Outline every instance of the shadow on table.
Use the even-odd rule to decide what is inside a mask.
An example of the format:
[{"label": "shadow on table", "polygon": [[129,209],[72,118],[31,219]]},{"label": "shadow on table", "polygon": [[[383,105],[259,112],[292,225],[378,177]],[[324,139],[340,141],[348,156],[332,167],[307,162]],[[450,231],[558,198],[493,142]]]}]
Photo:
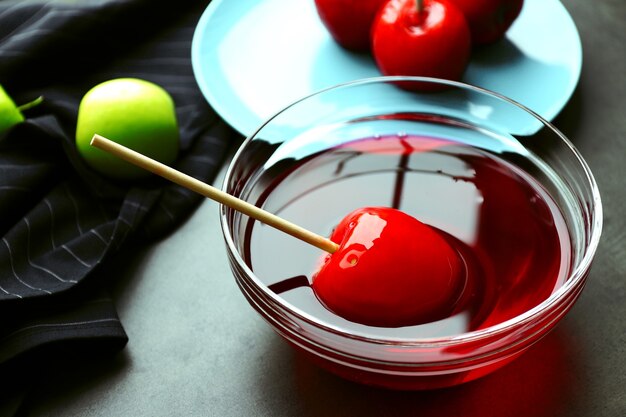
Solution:
[{"label": "shadow on table", "polygon": [[582,115],[583,99],[583,92],[582,94],[583,87],[579,84],[574,91],[571,98],[563,109],[552,122],[569,140],[576,144],[576,140],[578,128],[579,127]]},{"label": "shadow on table", "polygon": [[[298,406],[303,415],[328,416],[359,415],[375,415],[406,416],[418,413],[421,417],[462,416],[466,417],[491,415],[496,416],[551,416],[562,415],[565,410],[571,410],[573,401],[577,401],[577,394],[583,387],[581,381],[585,381],[583,358],[576,357],[572,345],[572,336],[565,325],[561,326],[515,361],[502,369],[484,378],[456,387],[432,391],[410,392],[392,391],[363,386],[343,380],[315,367],[302,357],[294,355],[293,366],[294,378],[292,395],[297,396]],[[264,388],[260,383],[259,390]]]}]

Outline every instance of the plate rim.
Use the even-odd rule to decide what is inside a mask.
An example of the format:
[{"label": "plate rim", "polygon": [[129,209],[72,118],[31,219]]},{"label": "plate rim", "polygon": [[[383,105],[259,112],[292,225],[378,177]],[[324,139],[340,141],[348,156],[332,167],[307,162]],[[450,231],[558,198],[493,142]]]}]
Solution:
[{"label": "plate rim", "polygon": [[[229,124],[232,128],[245,137],[249,136],[257,127],[263,123],[265,119],[261,119],[246,131],[244,123],[238,122],[236,112],[232,112],[230,108],[224,104],[225,100],[220,98],[210,86],[205,73],[201,58],[203,51],[206,30],[209,22],[215,12],[227,0],[212,0],[203,12],[194,30],[191,47],[191,56],[192,70],[198,86],[208,103],[224,121]],[[552,122],[567,105],[580,81],[582,71],[583,59],[582,42],[578,28],[574,20],[561,0],[552,0],[556,6],[561,9],[563,18],[567,19],[567,25],[573,29],[574,36],[572,40],[576,44],[571,46],[576,55],[571,57],[573,65],[569,66],[572,77],[560,99],[553,101],[557,104],[552,106],[549,112],[538,113],[548,122]],[[266,117],[266,119],[272,116],[299,99],[298,97],[284,104]],[[461,80],[461,83],[479,87],[509,97],[504,93],[486,87],[477,85]],[[319,87],[305,93],[308,95],[331,86]],[[248,0],[257,4],[264,0]],[[351,82],[363,78],[352,78]],[[546,0],[533,0],[537,2]],[[519,103],[525,106],[527,103]]]}]

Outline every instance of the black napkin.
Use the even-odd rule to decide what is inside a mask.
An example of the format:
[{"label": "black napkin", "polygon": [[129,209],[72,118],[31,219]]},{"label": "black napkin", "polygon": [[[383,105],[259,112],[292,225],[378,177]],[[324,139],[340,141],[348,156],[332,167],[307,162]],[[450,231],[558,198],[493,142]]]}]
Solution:
[{"label": "black napkin", "polygon": [[77,153],[74,143],[78,106],[83,94],[100,82],[119,77],[136,77],[157,83],[167,90],[175,101],[181,136],[181,154],[174,167],[204,181],[212,181],[234,134],[207,105],[196,84],[191,67],[190,48],[194,27],[208,2],[138,0],[124,1],[105,0],[76,2],[42,0],[38,1],[0,1],[0,82],[18,104],[44,95],[42,104],[25,112],[26,120],[0,136],[0,386],[0,414],[16,411],[29,381],[45,363],[62,363],[63,356],[84,355],[96,359],[121,349],[128,340],[106,288],[114,277],[103,276],[102,266],[123,248],[127,252],[170,233],[197,207],[203,198],[185,189],[155,177],[139,183],[114,182],[90,170]]}]

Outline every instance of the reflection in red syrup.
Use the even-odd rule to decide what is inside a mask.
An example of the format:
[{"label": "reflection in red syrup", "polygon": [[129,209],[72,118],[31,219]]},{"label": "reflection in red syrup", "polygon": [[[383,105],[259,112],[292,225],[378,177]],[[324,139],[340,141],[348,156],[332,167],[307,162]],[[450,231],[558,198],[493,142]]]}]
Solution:
[{"label": "reflection in red syrup", "polygon": [[[315,224],[336,225],[347,213],[345,201],[355,200],[356,207],[371,206],[391,206],[416,218],[447,243],[439,250],[444,254],[452,251],[458,256],[463,285],[459,295],[452,289],[445,309],[433,308],[432,314],[394,324],[389,318],[394,307],[374,308],[370,304],[350,301],[348,320],[380,327],[410,326],[410,337],[432,337],[482,329],[503,322],[527,311],[544,300],[563,283],[570,265],[570,243],[566,225],[558,207],[542,186],[528,174],[496,155],[453,141],[409,135],[391,135],[358,140],[295,162],[288,175],[282,178],[265,197],[265,204],[286,199],[289,220],[305,225],[311,221],[311,205],[317,206]],[[346,318],[327,297],[317,295],[324,303],[311,301],[312,292],[300,291],[291,292],[288,286],[279,286],[282,279],[308,272],[300,266],[314,263],[304,255],[280,256],[293,245],[290,240],[273,232],[256,229],[250,252],[266,254],[250,261],[253,269],[271,288],[279,288],[289,302],[324,320],[332,320],[323,304],[340,317]],[[339,242],[346,232],[344,223],[336,228],[332,238]],[[312,279],[317,270],[310,270],[309,277],[316,291],[327,285]],[[283,261],[263,263],[264,259],[271,259],[270,246]],[[283,197],[283,189],[302,190],[302,197],[294,198],[291,190]],[[368,283],[378,281],[373,271],[363,280]],[[354,290],[356,294],[376,293],[376,289]],[[415,301],[426,309],[427,302],[416,296]],[[337,294],[351,293],[347,288],[341,288]],[[377,268],[379,275],[388,275],[383,268]],[[344,284],[358,279],[350,276]],[[388,250],[387,256],[393,257],[393,250]],[[282,238],[287,243],[281,248]],[[319,231],[319,226],[309,227]]]}]

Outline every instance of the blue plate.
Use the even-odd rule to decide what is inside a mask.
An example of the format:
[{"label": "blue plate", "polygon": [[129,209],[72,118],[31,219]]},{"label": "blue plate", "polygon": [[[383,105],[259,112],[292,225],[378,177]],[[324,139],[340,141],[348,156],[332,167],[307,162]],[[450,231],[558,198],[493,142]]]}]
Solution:
[{"label": "blue plate", "polygon": [[[192,61],[194,73],[200,88],[209,103],[226,121],[243,135],[249,135],[264,121],[297,99],[327,87],[354,79],[381,76],[370,55],[348,52],[337,45],[319,20],[313,0],[213,0],[201,17],[194,34],[192,45]],[[522,12],[508,32],[504,40],[475,52],[463,79],[464,82],[495,91],[522,103],[548,120],[552,120],[569,100],[579,79],[582,65],[582,49],[579,34],[568,12],[558,0],[525,0]]]}]

